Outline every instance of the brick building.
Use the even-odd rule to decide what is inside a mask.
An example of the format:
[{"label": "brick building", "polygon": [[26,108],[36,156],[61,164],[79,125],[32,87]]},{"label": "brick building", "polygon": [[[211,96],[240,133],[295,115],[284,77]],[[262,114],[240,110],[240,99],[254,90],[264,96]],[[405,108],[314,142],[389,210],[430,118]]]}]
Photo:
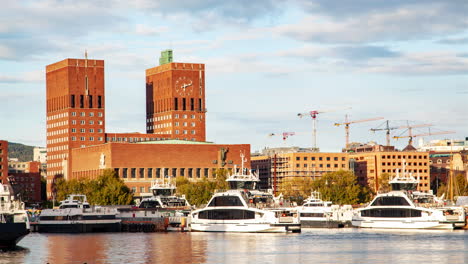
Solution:
[{"label": "brick building", "polygon": [[429,176],[430,172],[429,165],[429,156],[427,152],[407,151],[396,151],[393,147],[376,145],[372,147],[364,146],[356,149],[349,154],[351,170],[354,170],[359,182],[364,185],[367,184],[375,191],[379,189],[379,183],[378,181],[383,173],[388,173],[392,177],[396,176],[397,171],[402,172],[404,168],[416,178],[419,179],[418,190],[426,192],[430,190],[430,180]]},{"label": "brick building", "polygon": [[311,152],[288,152],[286,153],[282,153],[259,156],[255,156],[251,158],[251,168],[258,171],[260,182],[259,186],[263,189],[274,189],[275,182],[276,180],[276,187],[280,186],[284,179],[294,177],[311,178],[313,179],[321,177],[324,173],[342,170],[349,170],[349,162],[347,153],[333,153]]},{"label": "brick building", "polygon": [[8,142],[3,140],[0,140],[0,183],[8,183],[7,179],[8,175]]},{"label": "brick building", "polygon": [[179,139],[195,141],[205,141],[205,115],[206,111],[205,96],[205,65],[198,63],[176,63],[172,62],[172,51],[163,51],[162,56],[161,65],[146,70],[146,111],[147,133],[157,134],[169,134],[171,139]]},{"label": "brick building", "polygon": [[[137,193],[150,187],[150,180],[136,180],[130,177],[124,178],[124,168],[129,174],[133,172],[155,175],[156,171],[171,168],[171,175],[189,175],[188,171],[192,170],[192,179],[196,181],[199,177],[210,177],[214,168],[228,168],[240,163],[240,151],[250,158],[250,145],[218,145],[205,142],[206,133],[205,118],[205,75],[204,64],[196,63],[180,63],[172,62],[172,57],[168,57],[169,51],[163,51],[159,66],[146,70],[146,116],[147,134],[135,133],[106,133],[105,128],[104,60],[67,59],[47,66],[47,149],[48,153],[47,166],[47,196],[52,198],[52,185],[58,176],[66,179],[86,177],[95,177],[108,168],[114,169],[131,188]],[[222,159],[216,158],[223,152]]]},{"label": "brick building", "polygon": [[244,153],[248,160],[250,156],[250,145],[222,145],[209,143],[175,140],[164,141],[144,142],[132,144],[126,143],[108,143],[90,147],[74,149],[72,153],[73,164],[72,173],[72,178],[91,177],[98,175],[105,169],[111,169],[115,171],[128,187],[134,191],[136,196],[150,192],[151,181],[164,178],[173,178],[182,176],[194,181],[204,178],[214,178],[215,169],[223,168],[231,170],[237,165],[239,167],[241,163],[240,152]]},{"label": "brick building", "polygon": [[25,162],[9,161],[9,175],[8,179],[10,184],[15,192],[21,196],[21,200],[28,203],[34,203],[41,202],[41,163],[35,161],[29,162]]},{"label": "brick building", "polygon": [[448,179],[452,170],[453,177],[457,177],[457,175],[464,175],[468,182],[468,151],[466,150],[452,152],[448,151],[430,151],[429,154],[430,172],[430,176],[432,189],[436,194],[438,187],[442,184],[447,184]]}]

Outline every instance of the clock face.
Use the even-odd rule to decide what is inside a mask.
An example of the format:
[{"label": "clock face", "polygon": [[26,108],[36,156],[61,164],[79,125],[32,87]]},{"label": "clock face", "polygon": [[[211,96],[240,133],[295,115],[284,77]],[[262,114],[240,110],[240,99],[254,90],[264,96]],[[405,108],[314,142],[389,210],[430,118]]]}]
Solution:
[{"label": "clock face", "polygon": [[175,83],[175,89],[176,93],[182,96],[189,96],[192,94],[193,90],[193,82],[190,78],[183,76],[177,79]]}]

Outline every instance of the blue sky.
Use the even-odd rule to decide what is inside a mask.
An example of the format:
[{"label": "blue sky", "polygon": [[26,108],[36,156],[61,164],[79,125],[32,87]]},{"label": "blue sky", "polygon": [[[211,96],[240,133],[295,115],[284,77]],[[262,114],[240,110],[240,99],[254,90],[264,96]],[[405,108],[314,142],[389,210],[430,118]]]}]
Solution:
[{"label": "blue sky", "polygon": [[[289,146],[309,147],[312,143],[312,118],[297,118],[297,112],[352,107],[346,110],[324,113],[318,116],[318,146],[324,151],[340,151],[344,144],[344,128],[332,125],[343,120],[346,113],[351,121],[382,116],[395,126],[404,125],[407,119],[411,124],[430,123],[432,132],[450,130],[456,134],[425,137],[429,139],[468,137],[468,2],[464,0],[439,1],[431,0],[318,0],[314,1],[298,0],[275,1],[267,0],[246,1],[190,0],[185,1],[147,0],[124,1],[118,0],[71,1],[65,0],[23,1],[3,0],[0,11],[0,128],[0,139],[45,147],[45,66],[65,58],[82,58],[86,48],[90,58],[106,60],[106,132],[145,132],[145,69],[156,66],[162,49],[174,49],[174,61],[206,63],[207,121],[207,140],[219,143],[249,143],[254,151],[266,147]],[[369,129],[381,125],[382,121],[351,124],[350,141],[385,143],[385,132],[372,134]],[[298,134],[283,142],[280,136],[268,137],[269,133],[279,133],[292,130]],[[394,143],[401,148],[408,140],[401,139]],[[419,128],[414,133],[428,133],[427,128]],[[394,130],[393,135],[405,134],[404,130]]]}]

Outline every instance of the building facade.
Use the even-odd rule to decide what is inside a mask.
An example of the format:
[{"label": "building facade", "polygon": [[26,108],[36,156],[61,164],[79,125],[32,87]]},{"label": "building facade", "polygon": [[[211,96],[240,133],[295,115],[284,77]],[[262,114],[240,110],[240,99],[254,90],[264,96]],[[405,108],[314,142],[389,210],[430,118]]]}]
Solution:
[{"label": "building facade", "polygon": [[21,162],[9,160],[9,173],[8,180],[16,194],[20,196],[22,201],[29,203],[36,203],[41,202],[41,163],[36,161],[28,162]]},{"label": "building facade", "polygon": [[[105,169],[112,169],[138,194],[143,191],[147,192],[151,181],[157,175],[185,176],[194,180],[212,176],[215,168],[232,168],[235,164],[240,165],[240,152],[244,152],[250,165],[250,145],[219,145],[206,142],[205,109],[205,65],[198,63],[182,63],[172,62],[172,52],[163,51],[160,66],[146,70],[146,120],[147,134],[135,133],[109,133],[105,131],[104,61],[83,59],[66,59],[46,67],[47,105],[47,197],[52,198],[55,179],[62,177],[66,179],[89,177],[96,177]],[[144,180],[136,180],[127,175],[152,175]]]},{"label": "building facade", "polygon": [[8,142],[3,140],[0,140],[0,183],[8,183]]},{"label": "building facade", "polygon": [[410,152],[398,151],[371,151],[369,152],[362,152],[350,153],[350,165],[354,171],[360,183],[364,185],[366,184],[375,191],[379,190],[379,180],[384,172],[385,173],[389,174],[391,179],[395,176],[397,172],[402,173],[404,172],[411,173],[419,182],[417,190],[427,192],[430,190],[430,170],[429,157],[428,153],[414,151]]},{"label": "building facade", "polygon": [[136,196],[143,195],[150,192],[151,182],[155,180],[172,179],[181,176],[193,181],[200,180],[204,178],[213,179],[217,169],[226,169],[232,171],[236,166],[240,168],[241,160],[240,153],[244,153],[245,157],[250,161],[250,145],[245,144],[235,145],[223,145],[208,143],[175,140],[161,141],[134,143],[108,143],[96,146],[74,149],[72,153],[72,178],[91,178],[101,174],[104,169],[113,169],[132,191],[133,190]]},{"label": "building facade", "polygon": [[[148,134],[167,135],[172,139],[177,139],[195,141],[206,141],[205,126],[205,115],[206,111],[205,94],[205,65],[198,63],[178,63],[172,62],[172,59],[159,60],[164,64],[146,70],[146,125]],[[162,58],[167,57],[167,51],[162,53]]]},{"label": "building facade", "polygon": [[285,179],[290,178],[297,177],[317,179],[327,172],[332,172],[342,170],[349,170],[349,162],[347,153],[333,153],[311,152],[291,152],[289,153],[283,153],[259,156],[255,156],[251,158],[251,168],[258,171],[260,182],[260,187],[264,189],[277,189]]},{"label": "building facade", "polygon": [[55,177],[62,176],[67,180],[72,166],[70,155],[72,149],[105,143],[105,105],[104,82],[104,60],[90,60],[86,59],[66,59],[50,65],[46,66],[46,93],[47,137],[47,188],[48,196],[51,195],[51,185]]}]

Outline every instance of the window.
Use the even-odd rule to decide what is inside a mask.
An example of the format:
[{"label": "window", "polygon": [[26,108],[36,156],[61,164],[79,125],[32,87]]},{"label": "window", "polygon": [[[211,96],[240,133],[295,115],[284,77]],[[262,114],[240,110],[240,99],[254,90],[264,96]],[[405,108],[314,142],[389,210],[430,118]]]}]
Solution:
[{"label": "window", "polygon": [[81,134],[82,133],[85,133],[85,129],[81,128],[83,129],[80,129]]},{"label": "window", "polygon": [[180,168],[180,176],[184,177],[185,175],[185,168]]},{"label": "window", "polygon": [[90,117],[94,117],[94,112],[90,112],[89,115]]},{"label": "window", "polygon": [[185,112],[186,108],[186,98],[182,98],[182,110],[184,110]]},{"label": "window", "polygon": [[147,178],[152,178],[153,169],[152,168],[148,168],[147,171]]},{"label": "window", "polygon": [[160,168],[156,168],[156,178],[161,178],[161,169]]},{"label": "window", "polygon": [[72,141],[76,141],[76,137],[72,136],[74,137],[71,137]]},{"label": "window", "polygon": [[90,137],[89,139],[90,141],[94,141],[94,137]]},{"label": "window", "polygon": [[81,125],[85,125],[85,120],[81,120],[80,123]]},{"label": "window", "polygon": [[93,108],[93,102],[92,95],[88,95],[88,104],[89,108]]},{"label": "window", "polygon": [[140,187],[140,193],[144,193],[144,187]]},{"label": "window", "polygon": [[100,117],[104,116],[103,115],[103,113],[99,112],[98,115]]},{"label": "window", "polygon": [[195,115],[191,115],[191,118],[194,119],[195,119]]},{"label": "window", "polygon": [[98,99],[98,108],[102,108],[102,98],[99,94]]},{"label": "window", "polygon": [[122,171],[122,176],[123,178],[127,178],[128,176],[127,177],[128,169],[127,168],[123,168]]},{"label": "window", "polygon": [[[70,100],[70,104],[71,108],[74,108],[75,106],[75,95],[71,95]],[[73,111],[72,115],[74,113]]]},{"label": "window", "polygon": [[144,168],[140,168],[139,171],[139,176],[140,178],[144,178]]},{"label": "window", "polygon": [[90,120],[89,123],[90,125],[94,125],[94,121],[92,120]]},{"label": "window", "polygon": [[229,196],[225,195],[227,196],[222,196],[214,197],[212,201],[209,203],[208,207],[223,206],[243,206],[243,204],[239,197],[235,196]]},{"label": "window", "polygon": [[76,116],[76,112],[72,112],[71,115],[72,116]]},{"label": "window", "polygon": [[80,137],[81,142],[82,141],[85,141],[85,137]]},{"label": "window", "polygon": [[195,130],[191,130],[191,134],[195,134]]},{"label": "window", "polygon": [[94,133],[94,129],[89,129],[90,134],[91,133]]},{"label": "window", "polygon": [[178,110],[178,98],[174,98],[174,110]]},{"label": "window", "polygon": [[72,133],[76,133],[76,129],[74,128],[72,128],[71,131]]},{"label": "window", "polygon": [[195,110],[194,99],[195,98],[190,98],[190,110],[194,111]]},{"label": "window", "polygon": [[192,176],[192,170],[194,169],[190,168],[188,170],[188,177],[191,178],[192,178],[193,174]]},{"label": "window", "polygon": [[179,118],[179,114],[175,114],[175,118]]},{"label": "window", "polygon": [[98,133],[102,133],[104,131],[102,129],[98,129]]},{"label": "window", "polygon": [[131,178],[136,178],[136,168],[131,168]]},{"label": "window", "polygon": [[80,95],[80,108],[84,108],[84,95]]}]

